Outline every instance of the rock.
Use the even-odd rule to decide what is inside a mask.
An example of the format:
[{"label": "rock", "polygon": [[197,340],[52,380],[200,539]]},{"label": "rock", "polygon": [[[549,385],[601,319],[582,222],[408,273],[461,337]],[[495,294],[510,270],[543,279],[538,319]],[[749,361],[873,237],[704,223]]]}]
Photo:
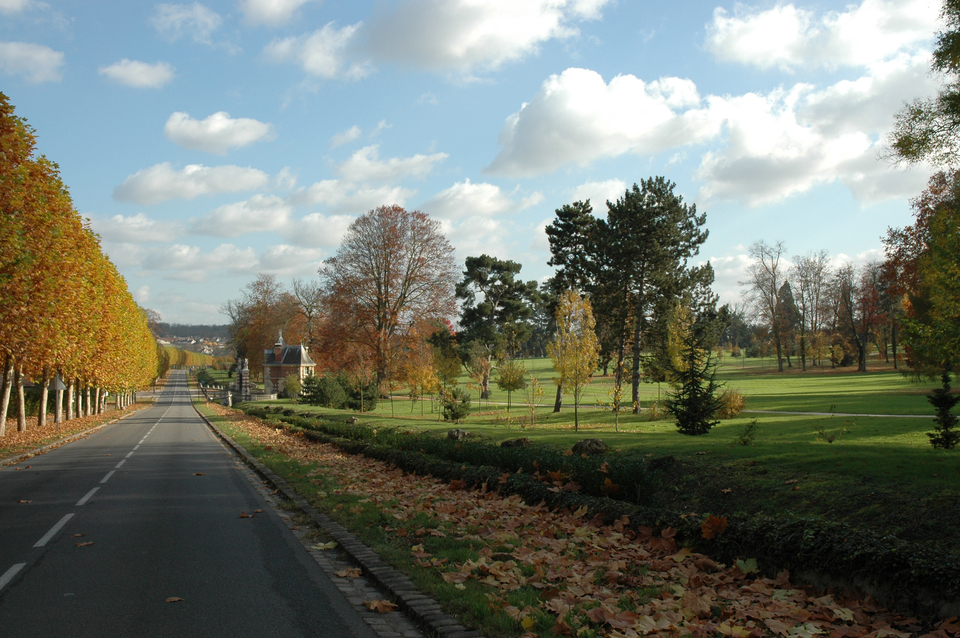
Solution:
[{"label": "rock", "polygon": [[360,418],[353,416],[355,417],[350,417],[345,420],[345,423],[350,424],[354,424],[358,422]]},{"label": "rock", "polygon": [[460,440],[468,436],[469,434],[468,432],[462,429],[457,428],[449,430],[447,435],[448,439],[455,440]]},{"label": "rock", "polygon": [[529,445],[532,441],[527,437],[521,437],[523,438],[504,440],[500,445],[505,448],[519,447],[523,447]]},{"label": "rock", "polygon": [[578,442],[573,446],[572,451],[576,454],[598,455],[607,452],[607,445],[600,439],[592,438],[594,439],[585,439]]}]

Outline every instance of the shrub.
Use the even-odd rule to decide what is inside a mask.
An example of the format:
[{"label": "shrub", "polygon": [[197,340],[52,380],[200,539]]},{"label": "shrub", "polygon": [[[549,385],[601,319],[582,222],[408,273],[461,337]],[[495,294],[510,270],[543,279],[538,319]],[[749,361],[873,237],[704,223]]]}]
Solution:
[{"label": "shrub", "polygon": [[281,389],[280,396],[296,400],[300,394],[302,389],[302,385],[299,375],[295,373],[292,373],[284,377]]},{"label": "shrub", "polygon": [[441,413],[444,420],[458,423],[467,416],[469,415],[471,402],[470,395],[463,389],[455,386],[452,390],[443,390],[441,400],[442,402]]},{"label": "shrub", "polygon": [[751,421],[743,426],[736,437],[736,441],[742,445],[747,446],[752,444],[756,434],[759,430],[756,419],[752,419]]},{"label": "shrub", "polygon": [[730,419],[736,417],[745,408],[746,402],[745,398],[739,391],[733,390],[726,390],[719,398],[720,406],[717,412],[717,417],[721,419]]},{"label": "shrub", "polygon": [[330,376],[310,376],[305,379],[302,394],[302,400],[308,404],[337,409],[343,408],[347,401],[347,395],[337,378]]},{"label": "shrub", "polygon": [[337,378],[346,395],[346,405],[349,409],[367,412],[375,409],[379,398],[379,389],[376,382],[372,381],[366,385],[356,384],[346,375],[342,373]]}]

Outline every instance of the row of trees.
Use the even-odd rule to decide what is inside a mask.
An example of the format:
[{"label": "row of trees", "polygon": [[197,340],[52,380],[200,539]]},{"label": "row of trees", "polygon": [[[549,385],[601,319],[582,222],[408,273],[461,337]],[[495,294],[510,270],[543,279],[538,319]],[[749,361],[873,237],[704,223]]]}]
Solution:
[{"label": "row of trees", "polygon": [[[121,405],[129,393],[152,382],[161,371],[158,347],[148,328],[146,318],[129,293],[123,279],[101,251],[97,237],[73,207],[67,188],[61,181],[56,164],[35,153],[35,133],[23,118],[16,116],[8,98],[0,92],[0,263],[0,355],[4,364],[0,393],[0,437],[3,433],[12,396],[17,402],[18,430],[26,429],[24,384],[27,379],[40,386],[39,426],[46,422],[49,387],[56,376],[66,382],[67,390],[66,418],[98,410],[105,391],[121,394]],[[55,412],[58,417],[62,410],[62,392],[56,392]]]},{"label": "row of trees", "polygon": [[862,266],[846,264],[833,268],[828,251],[811,252],[788,263],[784,242],[771,244],[759,240],[750,247],[750,254],[754,261],[747,271],[747,279],[741,282],[746,303],[723,336],[734,353],[746,348],[752,354],[764,354],[768,348],[775,355],[779,371],[793,366],[795,358],[804,371],[808,364],[839,366],[856,361],[860,371],[866,371],[868,344],[873,343],[884,360],[889,361],[892,351],[894,368],[898,366],[898,346],[900,340],[903,290],[896,271],[889,261],[872,261]]}]

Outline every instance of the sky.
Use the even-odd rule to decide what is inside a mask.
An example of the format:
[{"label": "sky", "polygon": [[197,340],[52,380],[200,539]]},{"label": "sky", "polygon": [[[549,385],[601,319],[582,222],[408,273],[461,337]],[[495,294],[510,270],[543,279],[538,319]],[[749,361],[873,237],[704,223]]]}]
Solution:
[{"label": "sky", "polygon": [[881,259],[885,229],[912,223],[910,201],[924,189],[933,169],[923,166],[904,168],[883,158],[886,137],[902,104],[937,92],[938,80],[928,69],[941,5],[933,0],[865,0],[858,2],[559,0],[215,0],[180,4],[120,0],[0,0],[0,88],[38,133],[38,152],[58,163],[77,210],[88,220],[137,302],[173,323],[228,323],[219,308],[263,272],[282,281],[316,278],[324,259],[334,255],[351,220],[379,206],[396,204],[437,219],[460,260],[485,253],[522,264],[521,278],[543,280],[552,274],[545,228],[562,205],[589,198],[598,216],[631,185],[660,174],[677,184],[674,191],[707,215],[708,239],[691,263],[711,261],[721,302],[738,303],[751,243],[784,241],[788,259],[827,249],[837,264]]}]

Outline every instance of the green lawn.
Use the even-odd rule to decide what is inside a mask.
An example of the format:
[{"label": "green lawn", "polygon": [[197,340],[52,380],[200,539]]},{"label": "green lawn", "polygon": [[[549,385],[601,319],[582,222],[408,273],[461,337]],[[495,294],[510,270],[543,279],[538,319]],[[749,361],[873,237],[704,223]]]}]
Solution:
[{"label": "green lawn", "polygon": [[[880,369],[863,374],[850,369],[776,372],[772,364],[763,366],[754,360],[740,361],[727,356],[719,374],[727,388],[739,390],[747,399],[746,413],[715,426],[706,436],[682,436],[666,416],[651,421],[648,409],[638,415],[620,414],[620,432],[614,432],[614,414],[596,404],[606,400],[612,379],[600,377],[591,382],[580,410],[580,432],[573,431],[573,409],[567,401],[561,414],[553,414],[553,371],[548,359],[526,360],[527,370],[541,380],[546,393],[532,426],[523,391],[514,392],[512,411],[506,412],[506,393],[492,386],[492,399],[481,404],[474,398],[474,412],[459,427],[493,442],[523,436],[567,449],[583,437],[598,437],[620,453],[674,457],[676,462],[661,497],[664,506],[683,511],[713,512],[758,511],[773,513],[786,509],[809,515],[821,515],[919,540],[942,541],[949,549],[960,549],[960,542],[937,531],[960,526],[960,451],[933,450],[926,435],[933,425],[930,418],[849,416],[853,414],[929,415],[932,411],[924,395],[934,384],[915,384],[897,371]],[[375,411],[361,416],[361,420],[405,429],[436,430],[440,436],[453,426],[440,420],[432,401],[412,402],[397,392],[393,401],[382,399]],[[657,400],[658,384],[641,384],[641,404],[645,409]],[[750,446],[737,442],[746,425],[754,420],[758,429]],[[355,413],[298,405],[297,410],[348,416]],[[819,415],[754,413],[750,410],[824,413]],[[662,399],[670,389],[665,383],[660,389]]]}]

